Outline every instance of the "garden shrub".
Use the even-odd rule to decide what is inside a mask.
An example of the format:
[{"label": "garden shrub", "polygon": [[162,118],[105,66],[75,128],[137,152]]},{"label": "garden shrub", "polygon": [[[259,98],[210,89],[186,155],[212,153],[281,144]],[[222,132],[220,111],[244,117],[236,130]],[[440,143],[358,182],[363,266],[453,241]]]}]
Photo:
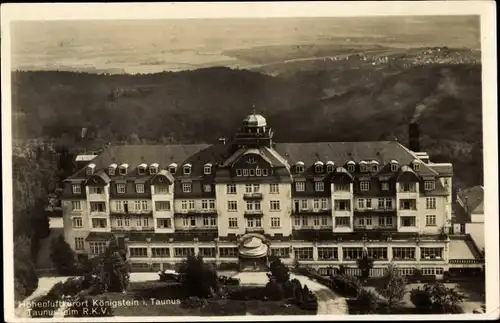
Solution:
[{"label": "garden shrub", "polygon": [[201,308],[205,307],[208,303],[206,299],[204,299],[194,296],[192,296],[183,301],[182,305],[186,308]]},{"label": "garden shrub", "polygon": [[353,314],[372,314],[377,313],[378,305],[378,298],[376,294],[372,291],[363,289],[360,289],[354,303]]},{"label": "garden shrub", "polygon": [[423,288],[419,288],[411,291],[410,296],[411,301],[419,311],[423,313],[446,314],[463,313],[463,310],[460,305],[464,299],[464,295],[460,293],[453,288],[449,288],[441,283],[436,283],[434,284],[426,284]]},{"label": "garden shrub", "polygon": [[285,295],[283,287],[283,285],[273,280],[266,284],[265,291],[266,296],[269,300],[273,300],[275,301],[284,299]]}]

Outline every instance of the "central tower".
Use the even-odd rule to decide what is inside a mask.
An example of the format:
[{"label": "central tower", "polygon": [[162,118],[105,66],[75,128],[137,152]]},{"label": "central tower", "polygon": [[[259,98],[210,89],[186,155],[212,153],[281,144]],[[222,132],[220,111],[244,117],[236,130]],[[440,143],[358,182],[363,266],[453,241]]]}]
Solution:
[{"label": "central tower", "polygon": [[239,132],[235,136],[234,144],[237,145],[237,148],[258,148],[264,146],[272,148],[272,143],[273,133],[270,127],[267,126],[266,120],[261,114],[256,114],[254,109],[254,112],[246,117],[243,121]]}]

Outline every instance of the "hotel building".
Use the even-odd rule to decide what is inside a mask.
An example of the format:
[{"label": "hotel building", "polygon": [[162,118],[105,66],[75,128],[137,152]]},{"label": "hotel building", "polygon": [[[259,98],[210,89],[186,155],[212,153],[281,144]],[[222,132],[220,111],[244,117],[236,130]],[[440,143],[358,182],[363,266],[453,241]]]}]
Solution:
[{"label": "hotel building", "polygon": [[451,224],[452,164],[432,163],[426,153],[418,152],[418,125],[410,124],[410,150],[397,141],[355,142],[274,143],[273,132],[262,115],[252,114],[244,119],[240,131],[230,140],[211,145],[132,145],[108,147],[65,182],[62,200],[65,239],[76,253],[94,255],[101,253],[114,235],[125,248],[133,270],[161,270],[165,264],[180,263],[186,256],[201,254],[208,261],[218,263],[238,263],[241,270],[263,270],[272,254],[291,266],[295,261],[327,272],[342,265],[350,271],[356,271],[356,260],[365,252],[375,260],[371,275],[381,275],[388,262],[394,262],[408,275],[417,267],[425,274],[440,275],[451,268],[481,267],[481,261],[465,236],[453,237],[446,234]]}]

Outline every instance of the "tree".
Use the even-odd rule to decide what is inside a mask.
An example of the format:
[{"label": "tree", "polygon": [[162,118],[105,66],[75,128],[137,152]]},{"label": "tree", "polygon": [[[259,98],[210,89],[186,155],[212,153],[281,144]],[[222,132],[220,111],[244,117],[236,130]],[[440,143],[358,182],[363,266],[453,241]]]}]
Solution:
[{"label": "tree", "polygon": [[283,264],[281,260],[278,258],[270,264],[270,269],[272,277],[274,277],[277,283],[282,284],[286,283],[290,278],[289,270],[287,266]]},{"label": "tree", "polygon": [[389,310],[393,310],[403,299],[406,292],[406,286],[407,282],[405,277],[401,274],[396,266],[392,264],[389,264],[383,277],[383,285],[377,288],[377,292],[387,300]]},{"label": "tree", "polygon": [[464,299],[464,295],[453,288],[448,288],[442,283],[436,283],[434,284],[426,284],[423,289],[419,288],[412,291],[410,298],[412,302],[418,310],[424,313],[446,314],[457,313],[462,313],[463,311],[460,305]]},{"label": "tree", "polygon": [[377,312],[377,305],[378,298],[376,294],[372,291],[361,288],[358,292],[358,294],[356,298],[356,303],[355,301],[356,307],[355,314],[372,314]]},{"label": "tree", "polygon": [[76,273],[77,269],[76,255],[69,245],[64,239],[63,235],[60,235],[59,237],[51,241],[51,252],[50,257],[56,268],[59,274],[66,276],[69,275],[73,275]]},{"label": "tree", "polygon": [[14,296],[16,301],[20,301],[33,292],[38,287],[38,279],[31,256],[30,238],[24,236],[15,237],[14,248],[14,278],[15,294]]},{"label": "tree", "polygon": [[219,292],[219,280],[215,268],[209,264],[204,263],[203,257],[199,255],[197,256],[190,256],[185,260],[183,262],[179,270],[183,277],[182,282],[186,287],[190,296],[205,297],[209,297]]},{"label": "tree", "polygon": [[373,259],[368,257],[368,254],[365,252],[363,252],[363,256],[357,260],[357,263],[358,267],[361,271],[361,276],[363,280],[365,280],[369,277],[370,271],[373,267]]},{"label": "tree", "polygon": [[119,247],[116,238],[111,240],[105,252],[98,259],[94,272],[99,278],[99,283],[102,287],[102,291],[121,292],[125,293],[128,287],[130,268],[128,263],[125,259],[125,251]]}]

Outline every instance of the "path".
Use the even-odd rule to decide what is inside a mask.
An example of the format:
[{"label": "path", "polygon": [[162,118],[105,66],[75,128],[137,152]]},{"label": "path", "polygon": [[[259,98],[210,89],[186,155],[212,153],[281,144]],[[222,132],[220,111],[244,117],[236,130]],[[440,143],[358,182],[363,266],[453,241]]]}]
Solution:
[{"label": "path", "polygon": [[[318,315],[348,315],[348,309],[346,299],[336,294],[327,287],[305,276],[293,274],[290,274],[290,279],[298,279],[303,286],[307,285],[309,289],[318,297]],[[242,272],[233,277],[240,279],[241,285],[265,286],[268,282],[268,278],[264,272]]]},{"label": "path", "polygon": [[54,285],[60,282],[64,282],[71,277],[58,276],[60,277],[43,277],[39,278],[38,286],[36,290],[29,296],[20,303],[26,306],[16,306],[15,313],[16,317],[28,318],[30,317],[28,309],[26,307],[29,302],[32,301],[38,297],[46,295]]}]

